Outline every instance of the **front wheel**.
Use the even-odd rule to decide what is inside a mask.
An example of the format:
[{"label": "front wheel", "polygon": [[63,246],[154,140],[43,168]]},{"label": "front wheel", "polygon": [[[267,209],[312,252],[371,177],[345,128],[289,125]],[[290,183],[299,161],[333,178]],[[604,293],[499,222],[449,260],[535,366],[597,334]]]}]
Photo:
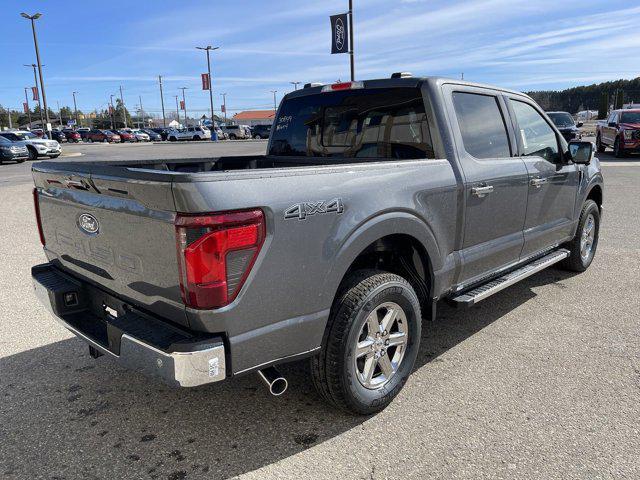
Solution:
[{"label": "front wheel", "polygon": [[583,206],[580,216],[578,226],[575,237],[566,246],[570,252],[570,256],[564,260],[561,266],[568,270],[578,272],[584,272],[591,264],[595,255],[599,239],[600,217],[600,211],[598,205],[592,200],[587,200]]},{"label": "front wheel", "polygon": [[365,270],[356,273],[345,282],[345,286],[335,300],[323,340],[321,353],[311,359],[311,369],[313,382],[320,395],[328,402],[344,410],[365,415],[383,410],[401,390],[413,368],[419,347],[421,332],[421,318],[419,301],[415,292],[407,280],[397,275],[380,271]]},{"label": "front wheel", "polygon": [[620,137],[615,138],[614,147],[614,154],[616,158],[623,158],[625,155],[624,151],[620,143]]},{"label": "front wheel", "polygon": [[28,148],[29,160],[35,160],[38,158],[38,154],[36,149],[34,147],[30,147]]},{"label": "front wheel", "polygon": [[50,160],[51,159],[55,159],[59,157],[61,155],[59,154],[55,154],[53,155],[49,155]]}]

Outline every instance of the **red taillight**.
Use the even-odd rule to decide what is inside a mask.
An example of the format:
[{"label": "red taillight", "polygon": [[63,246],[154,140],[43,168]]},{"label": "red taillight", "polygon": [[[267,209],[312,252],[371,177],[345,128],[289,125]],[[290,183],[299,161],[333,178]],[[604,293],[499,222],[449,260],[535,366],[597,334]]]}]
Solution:
[{"label": "red taillight", "polygon": [[355,81],[350,82],[343,82],[327,85],[322,88],[322,92],[340,91],[345,90],[361,89],[365,87],[364,86],[363,82]]},{"label": "red taillight", "polygon": [[195,215],[178,214],[175,222],[179,265],[180,269],[180,281],[183,300],[187,306],[198,309],[219,308],[232,302],[240,291],[257,257],[265,237],[265,225],[263,211],[254,210],[218,213],[207,215]]},{"label": "red taillight", "polygon": [[35,213],[40,240],[42,245],[45,246],[45,239],[43,231],[40,212],[39,199],[37,188],[33,188],[33,196]]}]

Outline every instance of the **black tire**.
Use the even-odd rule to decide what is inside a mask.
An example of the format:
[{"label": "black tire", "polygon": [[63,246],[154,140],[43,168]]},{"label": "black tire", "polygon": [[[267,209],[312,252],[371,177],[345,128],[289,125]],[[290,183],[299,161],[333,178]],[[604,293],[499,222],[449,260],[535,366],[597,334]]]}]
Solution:
[{"label": "black tire", "polygon": [[49,155],[49,158],[52,159],[58,158],[60,155],[61,154],[56,154],[54,155]]},{"label": "black tire", "polygon": [[236,140],[237,138],[235,134],[231,134],[229,138],[231,139],[229,140]]},{"label": "black tire", "polygon": [[[419,347],[421,332],[421,317],[419,300],[415,292],[407,280],[394,274],[372,270],[364,270],[355,273],[344,283],[333,304],[329,321],[325,331],[321,352],[311,359],[311,373],[314,386],[322,397],[331,404],[343,410],[358,414],[367,415],[383,410],[401,390],[413,368]],[[385,383],[375,388],[366,388],[358,377],[355,347],[361,340],[360,336],[369,315],[390,302],[401,308],[406,319],[407,339],[403,356],[398,368]],[[394,355],[392,347],[381,347],[390,349],[386,356]]]},{"label": "black tire", "polygon": [[[591,264],[595,255],[599,239],[600,219],[600,211],[597,204],[592,200],[587,200],[584,204],[581,212],[575,237],[564,247],[570,250],[570,256],[559,265],[566,270],[577,272],[584,272]],[[594,219],[594,235],[589,255],[587,258],[583,257],[581,250],[582,236],[587,222],[590,216]]]},{"label": "black tire", "polygon": [[600,153],[604,153],[606,149],[606,146],[602,143],[600,134],[598,135],[596,139],[596,144],[597,152]]},{"label": "black tire", "polygon": [[624,158],[625,154],[624,150],[620,147],[620,139],[618,136],[615,140],[613,150],[614,148],[614,154],[616,158]]},{"label": "black tire", "polygon": [[105,143],[109,143],[109,142],[108,138],[104,138],[102,142]]},{"label": "black tire", "polygon": [[[26,162],[25,161],[25,159],[21,158],[23,159],[19,159],[15,161],[18,163],[18,164]],[[0,161],[0,165],[4,162]]]},{"label": "black tire", "polygon": [[29,160],[37,160],[38,156],[37,150],[34,147],[30,146],[28,148]]}]

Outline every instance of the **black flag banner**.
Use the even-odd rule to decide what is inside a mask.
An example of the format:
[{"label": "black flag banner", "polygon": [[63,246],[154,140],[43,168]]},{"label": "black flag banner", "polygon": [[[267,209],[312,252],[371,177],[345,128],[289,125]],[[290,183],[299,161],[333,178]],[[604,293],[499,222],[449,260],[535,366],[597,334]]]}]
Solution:
[{"label": "black flag banner", "polygon": [[349,53],[348,14],[335,15],[330,17],[332,34],[332,47],[331,54],[338,54]]}]

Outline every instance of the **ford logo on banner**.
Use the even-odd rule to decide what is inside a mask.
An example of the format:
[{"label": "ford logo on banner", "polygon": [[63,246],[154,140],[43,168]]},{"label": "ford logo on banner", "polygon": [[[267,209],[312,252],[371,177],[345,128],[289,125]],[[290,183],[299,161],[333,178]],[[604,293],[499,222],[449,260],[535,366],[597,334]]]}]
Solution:
[{"label": "ford logo on banner", "polygon": [[349,53],[348,14],[342,14],[338,15],[330,16],[332,32],[332,54],[336,54]]}]

